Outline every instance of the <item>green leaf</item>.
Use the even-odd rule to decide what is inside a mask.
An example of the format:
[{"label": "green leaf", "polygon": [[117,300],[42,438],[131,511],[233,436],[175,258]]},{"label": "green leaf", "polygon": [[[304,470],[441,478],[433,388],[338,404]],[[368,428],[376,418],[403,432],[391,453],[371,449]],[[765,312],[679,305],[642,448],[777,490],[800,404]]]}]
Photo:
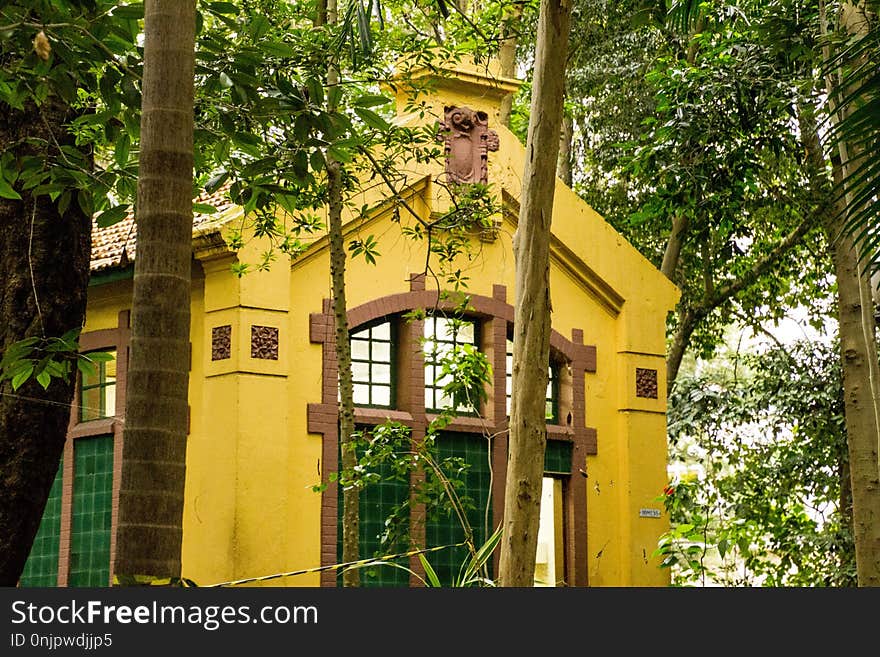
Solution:
[{"label": "green leaf", "polygon": [[217,208],[209,204],[201,203],[193,203],[192,210],[194,214],[213,214],[217,212]]},{"label": "green leaf", "polygon": [[420,553],[418,556],[423,567],[429,586],[441,588],[442,585],[436,572],[424,555]]},{"label": "green leaf", "polygon": [[117,140],[114,151],[114,158],[118,167],[122,168],[127,164],[130,150],[131,142],[129,135],[125,132]]},{"label": "green leaf", "polygon": [[309,95],[309,99],[312,104],[317,105],[322,104],[324,100],[324,91],[321,82],[316,78],[312,77],[306,81],[306,85]]},{"label": "green leaf", "polygon": [[383,118],[374,112],[362,107],[354,107],[354,111],[361,120],[370,127],[379,131],[388,131],[390,128],[390,124]]},{"label": "green leaf", "polygon": [[93,362],[107,362],[115,360],[113,354],[106,352],[91,352],[83,356]]},{"label": "green leaf", "polygon": [[11,384],[14,391],[19,389],[31,375],[34,369],[33,363],[29,362],[28,365],[18,372],[12,379]]},{"label": "green leaf", "polygon": [[353,158],[352,153],[347,149],[333,143],[328,149],[328,154],[338,162],[343,163],[349,163]]},{"label": "green leaf", "polygon": [[224,171],[217,174],[207,181],[204,188],[207,193],[212,194],[228,179],[230,174]]},{"label": "green leaf", "polygon": [[297,53],[293,48],[285,43],[278,41],[265,41],[260,44],[260,46],[267,54],[282,58],[291,58]]},{"label": "green leaf", "polygon": [[22,197],[13,189],[9,183],[4,180],[5,179],[0,178],[0,197],[15,200],[20,200]]},{"label": "green leaf", "polygon": [[37,381],[45,391],[48,387],[51,380],[51,375],[47,368],[40,372],[36,377]]},{"label": "green leaf", "polygon": [[77,360],[77,368],[85,377],[92,378],[96,378],[96,371],[94,365],[83,356],[80,356]]},{"label": "green leaf", "polygon": [[392,99],[386,96],[378,95],[365,94],[354,99],[353,104],[358,107],[366,107],[366,108],[388,104]]},{"label": "green leaf", "polygon": [[119,6],[112,10],[112,16],[116,18],[135,20],[144,19],[144,7],[143,3],[131,3],[133,4]]},{"label": "green leaf", "polygon": [[239,11],[238,7],[234,4],[230,2],[212,2],[208,4],[209,10],[222,14],[236,15]]},{"label": "green leaf", "polygon": [[111,226],[123,220],[128,215],[129,204],[125,204],[123,205],[119,205],[104,211],[96,218],[96,222],[99,227],[104,228]]}]

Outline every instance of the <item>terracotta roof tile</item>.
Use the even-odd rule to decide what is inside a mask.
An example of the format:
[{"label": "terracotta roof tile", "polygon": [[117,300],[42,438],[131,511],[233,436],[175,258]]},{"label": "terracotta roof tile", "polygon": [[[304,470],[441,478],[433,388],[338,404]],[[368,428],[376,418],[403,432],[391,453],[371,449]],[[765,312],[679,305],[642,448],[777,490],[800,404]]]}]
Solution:
[{"label": "terracotta roof tile", "polygon": [[[136,226],[133,213],[129,213],[122,221],[105,228],[99,228],[93,217],[92,233],[91,272],[126,265],[133,260],[135,254]],[[235,206],[228,198],[229,183],[210,194],[203,192],[195,201],[213,206],[218,212],[210,214],[195,214],[193,221],[194,232],[218,217],[219,214]]]}]

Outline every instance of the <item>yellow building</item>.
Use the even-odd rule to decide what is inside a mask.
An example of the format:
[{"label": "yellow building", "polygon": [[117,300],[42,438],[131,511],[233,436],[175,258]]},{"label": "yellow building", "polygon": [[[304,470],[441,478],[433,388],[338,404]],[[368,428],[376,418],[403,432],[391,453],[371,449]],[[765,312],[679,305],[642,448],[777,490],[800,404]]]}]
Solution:
[{"label": "yellow building", "polygon": [[[296,260],[277,259],[269,270],[235,276],[231,264],[257,261],[262,245],[255,242],[234,254],[223,237],[242,221],[241,210],[217,194],[207,198],[220,212],[196,217],[193,235],[192,340],[182,574],[202,586],[330,565],[338,562],[340,496],[335,485],[312,490],[338,468],[336,359],[331,315],[328,243],[320,237]],[[386,188],[372,186],[353,201],[370,212],[348,217],[347,239],[377,236],[380,254],[375,265],[356,257],[347,264],[347,303],[353,353],[357,424],[368,426],[392,419],[409,426],[416,440],[444,402],[431,355],[424,352],[422,336],[439,344],[469,342],[488,355],[494,383],[478,415],[460,415],[436,439],[440,455],[459,455],[469,463],[464,479],[476,507],[472,521],[479,526],[488,503],[491,529],[502,520],[514,283],[512,237],[516,227],[525,148],[497,119],[499,101],[518,84],[464,65],[446,77],[437,77],[427,105],[443,123],[447,162],[412,167],[398,190],[407,210],[392,202]],[[677,289],[563,183],[557,181],[552,228],[551,266],[552,328],[545,487],[536,578],[539,584],[578,586],[663,586],[669,577],[651,555],[668,522],[658,498],[666,482],[665,317],[677,299]],[[117,360],[104,364],[96,377],[80,382],[64,457],[22,585],[106,586],[112,580],[132,284],[133,224],[131,220],[96,231],[83,349],[115,350]],[[425,245],[402,235],[411,211],[428,224],[449,208],[443,192],[448,182],[486,182],[502,209],[493,228],[473,233],[471,256],[459,263],[468,277],[469,311],[453,338],[446,334],[446,315],[455,300],[438,295],[438,279],[425,275]],[[361,552],[371,557],[385,516],[395,503],[409,498],[408,483],[388,481],[361,494]],[[441,517],[412,528],[418,545],[439,546],[460,541],[461,527]],[[337,572],[327,570],[271,580],[272,585],[335,586]],[[363,571],[365,584],[407,585],[403,570]],[[447,577],[456,566],[461,550],[445,549],[427,555]],[[397,121],[411,123],[430,120],[407,114],[400,96]],[[406,312],[427,310],[424,320],[406,321]],[[410,518],[423,518],[425,508],[413,503]]]}]

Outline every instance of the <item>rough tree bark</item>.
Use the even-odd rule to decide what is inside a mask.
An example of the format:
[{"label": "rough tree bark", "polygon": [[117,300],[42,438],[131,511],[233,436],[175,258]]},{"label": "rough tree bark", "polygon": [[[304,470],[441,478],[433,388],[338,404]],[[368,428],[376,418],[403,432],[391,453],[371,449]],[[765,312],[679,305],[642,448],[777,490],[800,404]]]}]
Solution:
[{"label": "rough tree bark", "polygon": [[557,175],[570,189],[573,183],[572,154],[572,149],[574,130],[574,123],[571,116],[565,115],[562,122],[562,128],[560,138],[560,148],[557,163]]},{"label": "rough tree bark", "polygon": [[549,255],[550,231],[562,116],[564,82],[571,14],[571,0],[542,0],[540,5],[532,95],[519,219],[514,241],[516,288],[515,295],[510,440],[499,573],[500,586],[520,587],[533,586],[546,433],[544,400],[548,378],[550,324]]},{"label": "rough tree bark", "polygon": [[137,195],[137,232],[131,336],[115,571],[117,575],[180,576],[183,505],[188,414],[187,402],[190,355],[190,296],[192,217],[195,0],[147,0],[145,7],[144,65],[139,177]]},{"label": "rough tree bark", "polygon": [[[83,326],[90,263],[91,219],[73,201],[62,215],[46,195],[36,200],[20,189],[21,200],[0,199],[0,351],[27,337],[59,337],[69,330]],[[0,586],[15,586],[26,563],[63,452],[76,376],[66,381],[54,377],[46,391],[32,378],[14,393],[9,381],[0,384]],[[55,99],[48,99],[39,109],[29,104],[23,112],[5,106],[0,115],[0,152],[12,151],[17,157],[31,155],[50,161],[58,156],[56,144],[72,147],[75,139],[63,128],[70,118],[66,107]]]}]

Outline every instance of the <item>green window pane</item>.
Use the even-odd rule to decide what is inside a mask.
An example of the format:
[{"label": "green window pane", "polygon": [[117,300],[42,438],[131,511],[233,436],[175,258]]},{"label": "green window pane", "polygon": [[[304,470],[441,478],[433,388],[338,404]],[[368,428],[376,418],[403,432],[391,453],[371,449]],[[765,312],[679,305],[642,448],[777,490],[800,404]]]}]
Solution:
[{"label": "green window pane", "polygon": [[[402,509],[406,517],[404,521],[408,527],[409,506],[402,506],[409,498],[409,480],[394,478],[392,470],[389,465],[382,465],[376,471],[380,477],[378,482],[368,484],[360,490],[358,502],[359,510],[359,551],[361,559],[408,551],[408,543],[389,545],[388,552],[382,549],[381,538],[386,526],[386,520],[394,513]],[[360,569],[361,587],[407,587],[409,583],[409,573],[399,568],[388,565],[366,567]],[[342,563],[342,528],[343,496],[342,488],[338,486],[338,529],[337,556],[338,562]],[[409,557],[394,560],[404,567],[409,567]],[[341,571],[336,579],[341,587]]]},{"label": "green window pane", "polygon": [[38,531],[20,580],[20,586],[25,587],[52,587],[57,585],[57,578],[60,537],[63,468],[60,466],[53,482]]},{"label": "green window pane", "polygon": [[81,438],[74,441],[74,469],[69,586],[80,586],[105,587],[109,585],[110,546],[112,502],[113,452],[113,435]]},{"label": "green window pane", "polygon": [[[464,484],[459,493],[465,508],[465,516],[474,533],[474,545],[478,550],[488,536],[485,524],[485,513],[490,494],[490,469],[488,461],[489,444],[487,439],[480,435],[449,432],[438,434],[436,442],[436,459],[439,464],[449,457],[460,457],[468,467],[460,474],[446,473],[449,477],[461,479]],[[425,530],[426,546],[430,548],[457,544],[465,540],[465,532],[457,516],[450,510],[446,512],[436,510],[428,514]],[[458,575],[462,564],[466,562],[470,555],[466,545],[454,548],[447,548],[425,555],[445,587],[451,585]],[[490,559],[489,566],[490,576],[492,565]],[[490,509],[489,520],[493,521]]]},{"label": "green window pane", "polygon": [[563,474],[567,475],[571,473],[572,451],[572,443],[564,440],[548,440],[546,444],[544,463],[544,472],[554,474]]}]

